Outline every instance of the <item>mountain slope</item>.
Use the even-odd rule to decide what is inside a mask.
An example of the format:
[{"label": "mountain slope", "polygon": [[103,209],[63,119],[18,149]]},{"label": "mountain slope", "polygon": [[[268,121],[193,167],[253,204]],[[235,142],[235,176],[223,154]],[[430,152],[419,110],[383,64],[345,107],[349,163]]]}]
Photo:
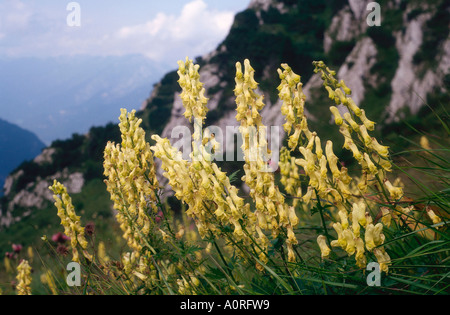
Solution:
[{"label": "mountain slope", "polygon": [[[35,158],[46,145],[34,134],[4,120],[0,119],[0,187],[3,187],[4,182],[9,173],[19,166],[23,161]],[[0,196],[4,193],[0,188]]]},{"label": "mountain slope", "polygon": [[[279,114],[280,103],[276,103],[278,79],[276,69],[285,61],[302,77],[307,97],[307,109],[316,128],[327,135],[329,122],[318,119],[330,105],[329,101],[321,86],[321,79],[312,73],[312,60],[324,60],[353,89],[355,101],[366,110],[371,119],[379,122],[378,131],[382,132],[385,127],[399,121],[429,114],[424,106],[427,99],[435,99],[437,107],[449,100],[448,91],[450,68],[450,42],[449,38],[450,10],[449,3],[445,1],[434,1],[428,4],[422,4],[416,1],[380,1],[383,21],[381,27],[369,27],[366,22],[366,6],[370,1],[351,0],[347,1],[295,1],[253,0],[247,10],[238,14],[227,38],[210,54],[196,59],[201,67],[200,73],[210,99],[207,123],[221,126],[236,125],[233,115],[235,107],[233,90],[234,82],[235,62],[250,59],[267,104],[263,117],[267,117],[266,124],[279,126],[283,118]],[[147,102],[142,113],[147,128],[170,138],[170,132],[175,126],[187,125],[178,96],[179,91],[176,72],[171,72],[157,85],[151,97]]]}]

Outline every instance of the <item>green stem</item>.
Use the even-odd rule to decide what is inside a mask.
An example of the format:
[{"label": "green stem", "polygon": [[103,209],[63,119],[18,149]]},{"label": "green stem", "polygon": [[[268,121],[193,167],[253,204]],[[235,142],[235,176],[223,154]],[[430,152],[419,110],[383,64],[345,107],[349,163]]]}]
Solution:
[{"label": "green stem", "polygon": [[331,238],[328,232],[328,230],[326,226],[325,219],[323,214],[323,210],[324,210],[321,204],[319,195],[318,194],[317,190],[315,190],[315,191],[317,198],[317,208],[318,208],[322,223],[325,235],[329,244],[331,244]]}]

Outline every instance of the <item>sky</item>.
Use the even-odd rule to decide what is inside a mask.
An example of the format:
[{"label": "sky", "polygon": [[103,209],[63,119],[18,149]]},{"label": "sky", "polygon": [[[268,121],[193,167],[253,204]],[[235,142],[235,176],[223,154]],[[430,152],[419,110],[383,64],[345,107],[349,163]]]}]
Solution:
[{"label": "sky", "polygon": [[[234,15],[247,7],[251,0],[134,0],[130,1],[116,0],[80,0],[75,2],[79,7],[69,6],[74,1],[60,0],[0,0],[0,57],[50,57],[66,55],[82,54],[104,56],[111,55],[142,54],[155,61],[166,63],[172,63],[187,56],[193,57],[202,55],[212,50],[224,39],[232,24]],[[79,25],[69,26],[77,21]]]}]

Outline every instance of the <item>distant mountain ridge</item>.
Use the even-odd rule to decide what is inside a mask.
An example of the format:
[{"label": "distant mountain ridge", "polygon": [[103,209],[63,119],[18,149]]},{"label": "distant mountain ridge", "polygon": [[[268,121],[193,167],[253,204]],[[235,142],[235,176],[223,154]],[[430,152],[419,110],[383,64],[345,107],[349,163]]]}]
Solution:
[{"label": "distant mountain ridge", "polygon": [[166,70],[167,66],[161,65],[141,55],[109,56],[99,56],[78,55],[43,58],[30,57],[14,58],[0,58],[0,103],[2,104],[3,118],[27,129],[35,133],[47,144],[56,139],[67,139],[74,133],[86,133],[91,126],[103,125],[111,121],[115,121],[117,117],[116,112],[122,107],[131,108],[143,102],[148,96],[153,84],[157,82]]},{"label": "distant mountain ridge", "polygon": [[19,127],[4,120],[0,119],[0,197],[3,193],[3,185],[6,178],[9,174],[12,171],[24,161],[33,159],[40,154],[45,145],[35,134]]}]

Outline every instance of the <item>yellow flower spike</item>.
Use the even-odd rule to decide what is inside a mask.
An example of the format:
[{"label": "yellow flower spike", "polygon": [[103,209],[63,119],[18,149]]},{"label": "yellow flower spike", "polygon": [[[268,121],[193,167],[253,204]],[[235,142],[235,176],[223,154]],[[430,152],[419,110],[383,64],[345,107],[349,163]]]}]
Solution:
[{"label": "yellow flower spike", "polygon": [[[185,110],[184,116],[191,122],[193,116],[196,121],[197,119],[202,126],[208,109],[206,106],[208,99],[204,96],[205,90],[202,83],[199,80],[200,76],[198,72],[199,68],[199,65],[194,65],[193,61],[186,58],[186,62],[179,61],[179,68],[177,72],[179,76],[178,82],[182,90],[180,97],[182,99]],[[194,138],[195,140],[199,140],[200,134],[197,132]]]},{"label": "yellow flower spike", "polygon": [[80,223],[80,217],[75,215],[75,214],[71,199],[67,192],[67,190],[62,184],[55,180],[54,179],[54,184],[48,188],[54,193],[53,197],[55,200],[55,205],[58,210],[57,215],[61,218],[61,223],[64,228],[64,234],[68,236],[71,240],[71,244],[74,262],[79,262],[78,245],[83,249],[83,255],[87,260],[92,260],[91,255],[86,252],[87,246],[87,242],[84,235],[84,229]]},{"label": "yellow flower spike", "polygon": [[317,239],[317,242],[319,246],[321,251],[321,255],[322,259],[328,258],[331,251],[326,242],[326,237],[322,235],[319,235]]},{"label": "yellow flower spike", "polygon": [[335,124],[339,126],[343,124],[343,119],[337,107],[335,106],[331,106],[330,109],[335,118]]},{"label": "yellow flower spike", "polygon": [[23,260],[17,268],[18,273],[16,278],[18,282],[17,287],[17,294],[20,295],[31,295],[31,287],[30,287],[32,280],[31,275],[31,271],[32,269],[27,260]]}]

